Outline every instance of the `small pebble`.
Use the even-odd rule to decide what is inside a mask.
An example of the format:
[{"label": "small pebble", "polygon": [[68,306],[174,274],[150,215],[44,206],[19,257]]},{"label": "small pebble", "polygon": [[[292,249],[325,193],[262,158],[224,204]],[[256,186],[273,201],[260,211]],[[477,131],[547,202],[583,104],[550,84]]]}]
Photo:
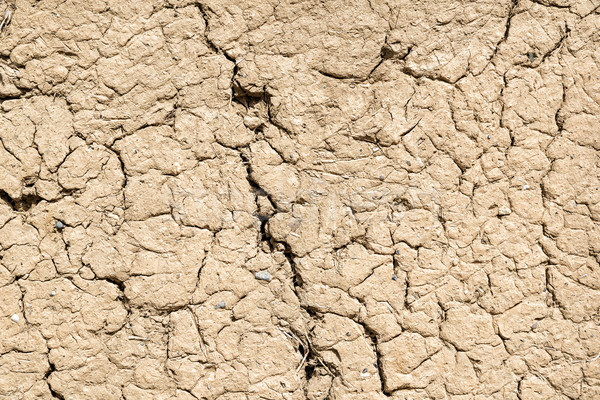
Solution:
[{"label": "small pebble", "polygon": [[271,280],[271,273],[270,275],[269,271],[263,270],[265,271],[260,271],[255,274],[256,279],[260,280],[267,281],[267,282]]},{"label": "small pebble", "polygon": [[408,166],[411,166],[411,162],[412,161],[408,160],[406,162]]},{"label": "small pebble", "polygon": [[217,303],[214,308],[217,309],[221,309],[226,307],[226,305],[225,301],[220,301],[222,302]]},{"label": "small pebble", "polygon": [[348,337],[351,336],[350,332],[346,332],[346,336]]},{"label": "small pebble", "polygon": [[362,372],[364,374],[368,372],[368,368],[364,368]]},{"label": "small pebble", "polygon": [[54,289],[52,292],[51,290],[50,296],[52,297],[56,295],[56,291]]},{"label": "small pebble", "polygon": [[62,230],[65,226],[63,222],[59,220],[57,220],[55,224],[55,228],[58,230]]},{"label": "small pebble", "polygon": [[525,190],[529,189],[531,187],[529,185],[525,184],[522,189]]},{"label": "small pebble", "polygon": [[536,329],[538,327],[538,323],[536,322],[535,321],[532,325],[532,329]]},{"label": "small pebble", "polygon": [[12,315],[10,319],[14,322],[17,323],[18,323],[20,319],[18,315],[17,314],[13,314],[15,315]]},{"label": "small pebble", "polygon": [[505,206],[501,206],[498,211],[498,215],[501,216],[509,215],[511,214],[511,210],[507,207]]},{"label": "small pebble", "polygon": [[397,279],[397,275],[394,274],[392,277],[393,280],[396,281],[397,281],[398,277]]}]

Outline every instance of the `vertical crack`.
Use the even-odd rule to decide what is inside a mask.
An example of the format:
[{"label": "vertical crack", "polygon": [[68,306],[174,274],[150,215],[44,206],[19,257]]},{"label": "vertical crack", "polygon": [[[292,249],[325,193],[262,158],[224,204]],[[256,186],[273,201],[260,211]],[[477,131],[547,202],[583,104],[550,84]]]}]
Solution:
[{"label": "vertical crack", "polygon": [[65,400],[65,398],[62,394],[55,391],[52,387],[48,381],[49,378],[52,373],[56,372],[56,368],[54,364],[48,359],[49,368],[46,373],[44,377],[44,379],[46,382],[51,395],[54,398],[62,400]]},{"label": "vertical crack", "polygon": [[562,109],[566,101],[566,89],[565,85],[564,80],[561,82],[562,90],[562,98],[561,103],[556,112],[554,116],[554,120],[556,125],[558,129],[558,134],[562,133],[563,131],[564,121],[564,117],[560,114],[562,113]]},{"label": "vertical crack", "polygon": [[375,354],[376,359],[374,367],[375,367],[378,373],[381,386],[381,391],[384,395],[389,397],[392,393],[388,392],[385,387],[386,385],[383,368],[381,360],[381,355],[379,349],[379,345],[376,333],[369,328],[364,324],[360,323],[363,327],[372,344]]},{"label": "vertical crack", "polygon": [[489,62],[492,62],[498,53],[500,46],[507,41],[511,27],[512,19],[515,15],[515,11],[518,5],[518,0],[512,0],[508,11],[507,20],[506,20],[504,33],[501,39],[498,41],[490,58],[489,57]]}]

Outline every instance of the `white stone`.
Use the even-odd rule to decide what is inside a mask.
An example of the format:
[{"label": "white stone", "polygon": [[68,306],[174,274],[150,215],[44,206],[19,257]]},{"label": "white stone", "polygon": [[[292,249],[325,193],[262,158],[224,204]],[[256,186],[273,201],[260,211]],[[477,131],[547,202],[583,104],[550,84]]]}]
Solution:
[{"label": "white stone", "polygon": [[506,215],[510,215],[511,213],[511,209],[505,206],[501,206],[498,211],[498,215],[502,216]]}]

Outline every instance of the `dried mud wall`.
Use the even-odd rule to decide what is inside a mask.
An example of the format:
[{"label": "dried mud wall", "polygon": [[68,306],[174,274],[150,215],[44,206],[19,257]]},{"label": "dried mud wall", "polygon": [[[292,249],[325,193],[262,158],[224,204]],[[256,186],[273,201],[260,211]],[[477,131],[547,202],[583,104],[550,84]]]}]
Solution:
[{"label": "dried mud wall", "polygon": [[598,0],[397,0],[200,0],[18,0],[0,4],[0,17],[5,14],[0,43],[0,399],[134,400],[379,399],[600,399],[600,11]]}]

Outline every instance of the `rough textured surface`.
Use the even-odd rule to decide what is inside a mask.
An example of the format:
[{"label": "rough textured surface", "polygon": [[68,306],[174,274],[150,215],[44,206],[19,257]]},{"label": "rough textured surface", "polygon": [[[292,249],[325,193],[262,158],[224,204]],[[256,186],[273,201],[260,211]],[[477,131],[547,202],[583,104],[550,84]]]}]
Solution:
[{"label": "rough textured surface", "polygon": [[0,37],[0,399],[92,400],[419,399],[600,399],[600,3],[596,0],[291,1],[243,0],[17,0],[0,5],[0,15],[11,16]]}]

